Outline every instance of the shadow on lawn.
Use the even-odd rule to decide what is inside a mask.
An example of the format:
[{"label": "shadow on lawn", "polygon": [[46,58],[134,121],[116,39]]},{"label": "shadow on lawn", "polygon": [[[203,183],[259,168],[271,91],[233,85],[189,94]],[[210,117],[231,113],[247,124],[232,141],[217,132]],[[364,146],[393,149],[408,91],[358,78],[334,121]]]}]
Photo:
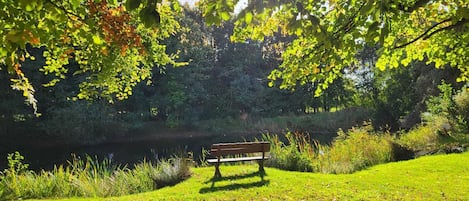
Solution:
[{"label": "shadow on lawn", "polygon": [[[263,179],[266,175],[266,173],[264,172],[256,172],[252,173],[239,175],[235,175],[223,177],[218,177],[220,178],[214,177],[212,178],[203,183],[206,184],[211,183],[211,186],[202,188],[199,191],[199,193],[208,193],[218,191],[222,191],[235,190],[243,188],[261,187],[262,186],[267,185],[271,182],[268,180]],[[230,180],[231,181],[236,180],[253,177],[257,177],[258,175],[261,179],[261,181],[248,183],[238,184],[240,183],[233,183],[229,185],[221,186],[215,186],[215,183],[221,181],[226,181]]]}]

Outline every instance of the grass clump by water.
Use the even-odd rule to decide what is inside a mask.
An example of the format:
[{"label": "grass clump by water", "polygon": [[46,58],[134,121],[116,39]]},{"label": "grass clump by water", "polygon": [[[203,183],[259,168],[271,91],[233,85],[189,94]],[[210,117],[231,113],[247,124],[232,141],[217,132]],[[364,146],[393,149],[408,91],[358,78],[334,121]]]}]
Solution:
[{"label": "grass clump by water", "polygon": [[113,165],[110,160],[99,161],[88,156],[83,160],[76,157],[66,166],[57,166],[51,171],[45,171],[35,172],[28,169],[28,165],[22,163],[23,157],[17,152],[8,156],[9,168],[0,173],[0,200],[10,200],[36,198],[82,197],[101,197],[118,196],[149,191],[166,186],[175,184],[186,179],[190,176],[190,172],[189,163],[184,159],[177,157],[154,164],[145,160],[131,168]]},{"label": "grass clump by water", "polygon": [[294,133],[288,132],[285,136],[289,144],[285,144],[280,140],[278,135],[263,135],[263,140],[271,142],[270,159],[265,161],[266,166],[275,167],[285,170],[295,171],[312,172],[318,170],[313,166],[313,162],[317,157],[316,151],[317,149],[309,143],[311,141],[306,136],[299,133]]},{"label": "grass clump by water", "polygon": [[368,125],[360,128],[352,128],[347,132],[339,131],[337,136],[331,145],[323,145],[316,141],[311,141],[306,135],[299,133],[286,133],[287,144],[282,142],[277,135],[264,135],[263,139],[271,142],[270,159],[266,161],[266,165],[269,166],[287,170],[330,173],[350,173],[378,164],[392,161],[393,152],[392,137],[389,133],[379,134],[372,131],[372,126]]},{"label": "grass clump by water", "polygon": [[392,141],[392,136],[388,133],[381,134],[372,132],[372,126],[365,126],[358,128],[353,128],[346,133],[342,131],[338,131],[338,137],[333,142],[331,146],[324,146],[324,154],[320,154],[318,158],[319,167],[321,172],[330,173],[351,173],[374,165],[392,161],[393,150]]}]

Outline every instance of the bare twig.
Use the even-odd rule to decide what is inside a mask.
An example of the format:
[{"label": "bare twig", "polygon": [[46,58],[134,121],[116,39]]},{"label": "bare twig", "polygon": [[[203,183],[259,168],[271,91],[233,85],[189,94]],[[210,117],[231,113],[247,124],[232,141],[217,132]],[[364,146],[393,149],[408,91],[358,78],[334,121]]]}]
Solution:
[{"label": "bare twig", "polygon": [[77,18],[81,21],[84,22],[85,20],[78,15],[72,12],[71,12],[65,8],[59,5],[51,0],[46,0],[47,3],[49,3],[55,7],[63,11],[65,14],[73,16]]}]

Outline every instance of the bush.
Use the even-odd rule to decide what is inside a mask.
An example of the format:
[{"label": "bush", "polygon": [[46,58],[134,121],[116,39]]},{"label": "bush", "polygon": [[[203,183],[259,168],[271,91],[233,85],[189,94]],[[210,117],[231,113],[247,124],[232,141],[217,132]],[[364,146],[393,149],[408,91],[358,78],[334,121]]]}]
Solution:
[{"label": "bush", "polygon": [[163,187],[167,185],[173,185],[189,177],[190,175],[189,164],[183,158],[174,158],[154,164],[144,161],[142,163],[135,165],[133,169],[114,165],[108,160],[99,161],[90,157],[83,160],[75,157],[66,167],[62,166],[56,167],[51,171],[42,171],[36,173],[27,169],[27,165],[22,164],[23,157],[18,153],[10,154],[8,158],[10,166],[0,174],[0,200],[43,198],[73,197],[77,196],[84,197],[92,197],[97,196],[102,197],[117,196],[148,191]]},{"label": "bush", "polygon": [[461,89],[461,91],[453,96],[453,99],[455,103],[456,111],[455,109],[456,115],[457,126],[456,128],[460,133],[469,134],[469,88],[465,87]]},{"label": "bush", "polygon": [[438,124],[437,131],[441,134],[449,135],[458,134],[469,134],[469,124],[468,126],[469,118],[469,92],[467,87],[464,87],[456,94],[451,85],[443,82],[442,84],[437,87],[440,89],[440,95],[438,96],[432,97],[426,102],[428,111],[422,116],[426,123],[431,124]]},{"label": "bush", "polygon": [[428,110],[422,114],[422,119],[425,121],[423,125],[417,127],[411,130],[406,134],[400,136],[399,143],[415,152],[417,156],[441,152],[447,153],[452,152],[459,152],[469,145],[469,127],[468,123],[469,119],[469,92],[466,87],[463,88],[456,94],[451,85],[444,82],[438,86],[440,91],[440,95],[429,98],[427,102],[426,102]]},{"label": "bush", "polygon": [[408,149],[414,152],[416,157],[423,155],[438,153],[446,153],[461,152],[467,147],[469,147],[469,134],[459,133],[458,132],[449,134],[450,132],[445,126],[449,125],[448,119],[440,116],[441,117],[434,117],[432,124],[421,125],[400,136],[398,143]]},{"label": "bush", "polygon": [[433,126],[429,125],[421,125],[411,130],[407,133],[401,135],[399,139],[399,144],[403,145],[403,146],[408,148],[415,152],[418,151],[426,150],[427,151],[437,149],[438,146],[441,140],[440,137]]}]

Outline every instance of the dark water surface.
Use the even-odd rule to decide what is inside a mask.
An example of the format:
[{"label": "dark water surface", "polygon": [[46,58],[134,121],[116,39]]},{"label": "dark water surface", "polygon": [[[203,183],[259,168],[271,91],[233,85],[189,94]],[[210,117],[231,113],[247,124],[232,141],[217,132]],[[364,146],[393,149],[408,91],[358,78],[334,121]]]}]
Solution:
[{"label": "dark water surface", "polygon": [[[100,160],[111,158],[113,163],[123,165],[127,164],[129,167],[144,160],[156,161],[160,159],[168,158],[175,155],[182,155],[186,156],[188,152],[192,152],[194,161],[199,162],[201,157],[202,149],[209,149],[212,144],[223,142],[233,142],[252,141],[256,139],[261,139],[261,134],[253,134],[241,135],[236,135],[207,136],[197,137],[178,137],[132,141],[131,140],[117,143],[109,143],[94,145],[56,145],[50,146],[38,144],[25,146],[9,145],[0,145],[0,171],[8,167],[7,154],[19,151],[21,155],[25,157],[24,163],[28,163],[31,170],[38,170],[42,169],[49,170],[53,169],[55,165],[65,164],[72,159],[72,154],[83,158],[86,156],[96,157]],[[322,143],[329,143],[336,134],[316,134],[310,137],[318,140]]]},{"label": "dark water surface", "polygon": [[134,164],[140,162],[144,159],[154,161],[176,155],[187,155],[188,152],[192,152],[195,161],[199,161],[201,155],[202,149],[209,149],[212,143],[227,142],[234,142],[254,140],[255,137],[261,137],[256,135],[242,136],[212,136],[158,139],[112,143],[108,143],[95,145],[56,145],[52,146],[40,145],[17,146],[13,145],[4,145],[0,146],[0,170],[4,169],[8,166],[7,158],[7,154],[17,151],[25,158],[24,163],[29,164],[30,169],[35,170],[43,169],[48,170],[53,169],[54,165],[65,164],[72,159],[72,155],[83,157],[88,156],[96,157],[100,160],[107,158],[111,158],[114,164],[126,164],[130,167]]}]

